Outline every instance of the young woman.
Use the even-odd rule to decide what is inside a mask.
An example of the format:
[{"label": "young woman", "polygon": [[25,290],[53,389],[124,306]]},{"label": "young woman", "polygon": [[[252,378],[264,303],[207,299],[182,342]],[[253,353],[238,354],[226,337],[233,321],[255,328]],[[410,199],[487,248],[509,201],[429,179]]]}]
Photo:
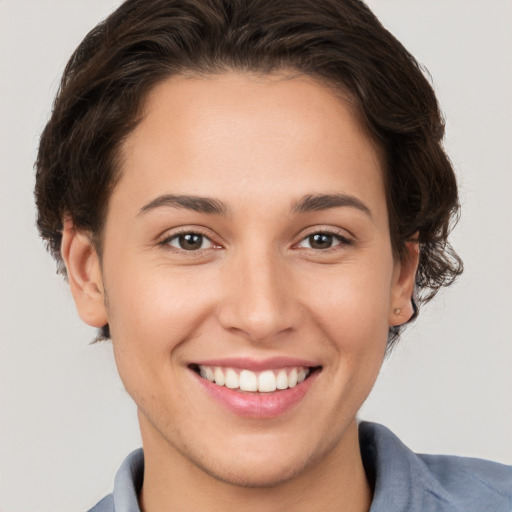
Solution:
[{"label": "young woman", "polygon": [[443,125],[434,93],[412,56],[386,31],[363,3],[355,0],[154,0],[129,0],[84,39],[67,66],[51,118],[42,135],[37,164],[36,193],[39,229],[69,282],[81,319],[99,329],[99,339],[111,339],[121,380],[137,406],[143,449],[130,455],[119,470],[114,489],[93,511],[238,510],[414,511],[509,510],[512,505],[512,469],[476,459],[414,455],[384,426],[357,422],[356,415],[375,382],[385,354],[398,339],[400,328],[415,318],[421,305],[461,273],[461,262],[446,240],[459,208],[455,175],[442,147]]}]

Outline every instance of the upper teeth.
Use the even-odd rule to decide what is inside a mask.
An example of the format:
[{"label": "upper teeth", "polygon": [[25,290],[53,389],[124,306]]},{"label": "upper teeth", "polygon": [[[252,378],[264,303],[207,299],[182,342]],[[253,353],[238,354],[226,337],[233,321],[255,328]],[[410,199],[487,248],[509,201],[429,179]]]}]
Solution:
[{"label": "upper teeth", "polygon": [[254,372],[246,369],[238,370],[233,368],[219,367],[215,367],[200,365],[199,368],[201,376],[218,385],[227,387],[231,389],[239,389],[242,391],[249,391],[270,392],[292,388],[303,381],[311,373],[309,368],[300,367],[272,370],[267,370],[260,372]]}]

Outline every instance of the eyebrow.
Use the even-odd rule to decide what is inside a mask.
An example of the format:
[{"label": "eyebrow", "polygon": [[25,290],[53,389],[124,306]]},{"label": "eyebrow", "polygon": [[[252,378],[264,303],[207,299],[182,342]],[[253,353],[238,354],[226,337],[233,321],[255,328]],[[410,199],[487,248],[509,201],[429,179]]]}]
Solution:
[{"label": "eyebrow", "polygon": [[293,205],[292,210],[295,213],[304,213],[323,210],[340,207],[348,207],[355,208],[372,217],[370,209],[359,199],[354,196],[343,194],[316,194],[305,196]]},{"label": "eyebrow", "polygon": [[207,197],[187,195],[180,195],[166,194],[158,197],[151,201],[140,209],[138,215],[144,214],[152,210],[163,207],[174,208],[180,208],[202,213],[223,215],[227,215],[228,209],[225,204],[218,200]]},{"label": "eyebrow", "polygon": [[[208,197],[189,195],[183,195],[165,194],[154,199],[141,208],[138,215],[142,215],[148,212],[162,207],[173,208],[180,208],[202,213],[222,215],[227,215],[229,209],[222,201]],[[316,194],[305,196],[292,205],[292,213],[305,213],[314,211],[318,211],[341,207],[351,207],[359,210],[371,217],[370,209],[360,200],[354,196],[343,194]]]}]

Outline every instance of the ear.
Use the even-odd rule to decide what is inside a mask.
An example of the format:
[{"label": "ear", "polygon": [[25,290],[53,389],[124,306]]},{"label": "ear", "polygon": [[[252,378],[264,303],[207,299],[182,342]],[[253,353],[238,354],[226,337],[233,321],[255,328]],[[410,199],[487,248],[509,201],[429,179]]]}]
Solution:
[{"label": "ear", "polygon": [[97,253],[89,237],[84,233],[77,230],[71,220],[65,220],[61,245],[61,254],[66,266],[68,280],[79,316],[88,325],[99,328],[107,324],[108,320],[100,263]]},{"label": "ear", "polygon": [[416,242],[406,242],[406,253],[402,259],[395,264],[388,324],[391,326],[396,326],[401,325],[409,321],[414,313],[412,299],[416,278],[416,273],[419,262],[419,244]]}]

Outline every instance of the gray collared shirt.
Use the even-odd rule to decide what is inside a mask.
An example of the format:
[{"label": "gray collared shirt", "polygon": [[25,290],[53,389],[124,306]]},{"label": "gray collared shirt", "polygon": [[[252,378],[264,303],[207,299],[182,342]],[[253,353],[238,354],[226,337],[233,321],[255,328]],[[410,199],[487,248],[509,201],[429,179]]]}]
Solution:
[{"label": "gray collared shirt", "polygon": [[[362,422],[359,426],[361,452],[365,469],[370,482],[374,489],[374,495],[370,512],[512,512],[512,467],[480,459],[450,456],[428,455],[419,455],[412,452],[387,428],[374,423]],[[140,512],[137,497],[143,482],[144,462],[142,448],[131,453],[125,460],[116,474],[113,493],[107,496],[88,512]]]}]

